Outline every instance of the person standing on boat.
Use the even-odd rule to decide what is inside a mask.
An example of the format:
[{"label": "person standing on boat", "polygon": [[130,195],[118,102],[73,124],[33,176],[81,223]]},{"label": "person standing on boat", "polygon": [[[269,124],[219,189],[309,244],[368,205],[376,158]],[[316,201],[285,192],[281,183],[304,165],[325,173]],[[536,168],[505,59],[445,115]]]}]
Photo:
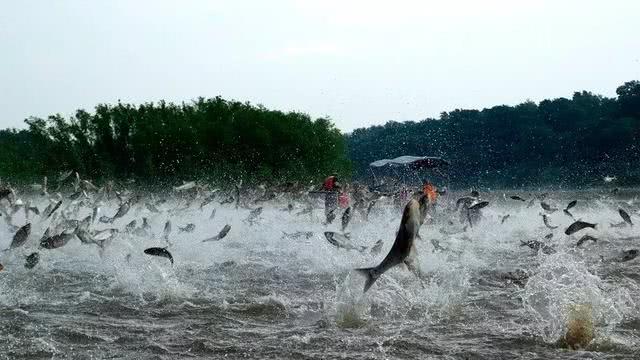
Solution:
[{"label": "person standing on boat", "polygon": [[326,178],[324,182],[321,190],[326,192],[325,197],[325,216],[327,216],[338,207],[338,199],[340,191],[340,185],[338,182],[338,178],[335,173],[330,176]]}]

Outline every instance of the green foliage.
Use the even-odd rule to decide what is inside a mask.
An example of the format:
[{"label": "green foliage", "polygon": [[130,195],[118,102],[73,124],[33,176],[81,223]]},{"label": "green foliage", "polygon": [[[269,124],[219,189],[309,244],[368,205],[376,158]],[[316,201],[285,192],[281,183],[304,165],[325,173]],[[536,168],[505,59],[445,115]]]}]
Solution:
[{"label": "green foliage", "polygon": [[620,185],[640,185],[640,82],[631,80],[617,89],[618,99],[607,98],[584,91],[575,93],[571,99],[562,98],[542,101],[538,104],[529,101],[515,106],[498,106],[481,110],[457,110],[441,114],[440,118],[406,123],[389,122],[384,125],[355,130],[346,137],[356,177],[363,179],[367,177],[368,164],[375,160],[406,155],[422,155],[441,156],[451,161],[451,183],[457,187],[512,187],[563,186],[600,186],[604,175],[616,175]]},{"label": "green foliage", "polygon": [[34,181],[45,175],[53,175],[63,170],[74,169],[84,177],[98,180],[135,178],[141,183],[160,185],[174,184],[178,181],[196,178],[222,183],[243,179],[248,182],[317,181],[334,170],[346,177],[350,175],[350,163],[346,157],[346,145],[342,135],[327,118],[314,120],[304,114],[273,111],[246,103],[227,101],[219,97],[211,99],[200,98],[190,104],[148,103],[137,106],[119,103],[115,105],[98,105],[93,114],[80,109],[68,120],[56,114],[45,119],[27,118],[28,130],[0,130],[0,177],[17,181]]}]

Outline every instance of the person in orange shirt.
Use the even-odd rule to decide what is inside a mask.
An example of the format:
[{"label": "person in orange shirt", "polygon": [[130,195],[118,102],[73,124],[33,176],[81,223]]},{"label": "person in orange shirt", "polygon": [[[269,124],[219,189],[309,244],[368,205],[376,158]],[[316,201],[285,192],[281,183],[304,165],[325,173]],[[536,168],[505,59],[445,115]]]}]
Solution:
[{"label": "person in orange shirt", "polygon": [[422,190],[423,195],[427,196],[428,201],[427,208],[424,214],[423,222],[424,222],[427,216],[432,217],[435,210],[436,201],[438,196],[438,192],[436,187],[428,181],[424,183]]},{"label": "person in orange shirt", "polygon": [[426,182],[423,186],[423,194],[427,196],[428,199],[430,204],[435,204],[436,201],[438,196],[437,188],[432,184],[430,182]]}]

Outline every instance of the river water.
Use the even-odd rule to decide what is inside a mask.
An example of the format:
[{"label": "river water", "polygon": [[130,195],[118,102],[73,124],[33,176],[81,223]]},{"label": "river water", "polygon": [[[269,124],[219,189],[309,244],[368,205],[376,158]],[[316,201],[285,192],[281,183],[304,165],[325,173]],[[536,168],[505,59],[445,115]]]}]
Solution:
[{"label": "river water", "polygon": [[[75,239],[57,250],[38,249],[38,241],[50,220],[32,219],[33,229],[28,244],[0,255],[4,269],[0,274],[0,359],[179,359],[246,358],[269,359],[481,359],[493,358],[560,359],[636,359],[640,345],[640,258],[621,262],[621,251],[640,247],[637,227],[612,228],[609,224],[621,222],[617,208],[625,208],[639,224],[638,203],[631,192],[612,198],[603,192],[551,193],[545,201],[561,209],[576,197],[579,201],[572,213],[583,220],[599,224],[569,237],[562,232],[573,220],[559,210],[549,215],[549,223],[559,228],[552,230],[543,225],[539,203],[514,201],[497,192],[488,195],[489,204],[480,223],[465,231],[450,210],[456,197],[442,198],[432,222],[424,224],[417,245],[420,267],[425,276],[422,281],[401,265],[385,273],[366,294],[362,293],[364,278],[351,269],[377,265],[390,249],[400,220],[400,210],[379,202],[366,221],[356,215],[347,229],[355,245],[371,247],[379,239],[385,241],[380,255],[337,248],[326,241],[323,231],[340,231],[339,218],[331,225],[323,226],[324,212],[319,207],[311,214],[296,216],[302,205],[288,213],[285,201],[268,203],[253,225],[244,221],[250,210],[215,202],[200,210],[197,205],[172,214],[168,211],[182,206],[172,201],[159,206],[162,212],[156,215],[139,205],[113,224],[94,223],[93,228],[124,227],[130,220],[148,217],[154,235],[138,236],[121,233],[103,250]],[[168,218],[173,223],[169,249],[176,263],[172,266],[168,259],[144,254],[144,248],[167,245],[160,235]],[[572,350],[562,341],[570,326],[579,326],[594,334],[584,349]],[[521,245],[521,241],[541,240],[549,233],[555,234],[548,242],[557,252],[548,254]],[[0,221],[0,248],[8,248],[14,233]],[[219,242],[201,242],[218,233],[226,223],[232,225],[229,234]],[[31,270],[24,268],[25,257],[37,250],[41,261]],[[587,233],[599,239],[576,248],[576,240]],[[102,214],[114,215],[118,207],[114,200],[102,208]],[[284,236],[297,231],[314,232],[309,238]],[[177,231],[189,222],[197,226],[192,233]],[[12,220],[16,226],[26,222],[20,211]],[[516,280],[507,274],[528,274],[528,279]],[[44,209],[45,199],[34,197],[33,202]],[[78,213],[79,218],[91,213],[89,206]],[[214,219],[209,219],[213,206],[217,209]]]}]

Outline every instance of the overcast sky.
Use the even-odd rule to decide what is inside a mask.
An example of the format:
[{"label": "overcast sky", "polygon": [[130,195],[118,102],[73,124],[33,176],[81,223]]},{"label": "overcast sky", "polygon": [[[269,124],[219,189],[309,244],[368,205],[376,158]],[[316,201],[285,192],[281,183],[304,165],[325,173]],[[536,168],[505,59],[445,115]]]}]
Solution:
[{"label": "overcast sky", "polygon": [[458,108],[478,108],[572,95],[573,91],[583,89],[614,97],[617,85],[640,77],[640,0],[583,1],[417,1],[333,0],[311,1],[160,1],[156,0],[94,1],[1,1],[0,24],[0,127],[23,127],[24,118],[58,113],[69,115],[79,108],[91,109],[98,103],[166,101],[189,101],[199,96],[224,98],[259,103],[273,109],[303,111],[315,117],[328,116],[344,131],[392,120],[418,120]]}]

